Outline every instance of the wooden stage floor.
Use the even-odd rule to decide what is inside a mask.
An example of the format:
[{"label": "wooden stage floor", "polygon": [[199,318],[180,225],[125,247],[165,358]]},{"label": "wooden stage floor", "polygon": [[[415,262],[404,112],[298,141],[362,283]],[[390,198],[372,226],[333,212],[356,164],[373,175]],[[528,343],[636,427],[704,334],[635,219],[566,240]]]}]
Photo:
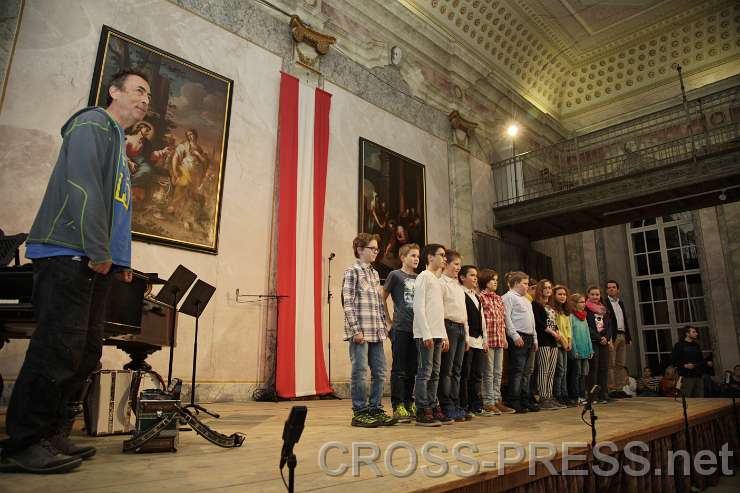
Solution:
[{"label": "wooden stage floor", "polygon": [[[240,449],[223,449],[211,444],[192,432],[181,433],[179,452],[166,454],[123,454],[120,449],[124,436],[92,438],[75,431],[74,438],[80,443],[96,445],[98,454],[72,473],[52,476],[0,474],[0,489],[3,493],[50,492],[185,492],[208,491],[231,492],[285,492],[278,469],[284,423],[292,404],[306,404],[309,409],[304,432],[295,449],[298,461],[295,491],[374,492],[444,491],[475,482],[475,478],[462,478],[451,471],[443,477],[429,478],[419,470],[404,479],[390,474],[383,463],[383,452],[377,462],[383,476],[378,478],[368,466],[362,466],[358,478],[352,475],[351,468],[342,476],[332,477],[322,470],[319,463],[319,451],[326,442],[341,442],[351,450],[353,442],[376,442],[382,451],[390,444],[397,441],[409,442],[419,453],[419,466],[430,465],[419,452],[425,442],[440,441],[451,448],[459,441],[471,441],[479,447],[479,453],[463,452],[477,460],[496,462],[497,444],[503,440],[526,444],[531,441],[566,442],[586,442],[590,440],[590,429],[580,420],[581,408],[516,415],[474,418],[471,422],[433,428],[405,424],[387,428],[363,429],[350,426],[350,403],[348,400],[266,403],[220,403],[207,406],[223,415],[221,419],[208,421],[216,430],[228,434],[239,430],[247,435],[245,443]],[[612,404],[596,406],[599,440],[654,439],[683,429],[681,402],[666,398],[623,399]],[[689,416],[692,424],[732,412],[729,399],[688,399]],[[333,469],[344,463],[351,464],[350,454],[342,455],[336,448],[328,454],[327,465]],[[393,455],[393,465],[400,471],[408,465],[410,453],[398,449]],[[445,454],[438,451],[434,453],[468,470],[467,464],[455,462],[451,453]],[[484,469],[486,477],[496,473],[493,469]]]}]

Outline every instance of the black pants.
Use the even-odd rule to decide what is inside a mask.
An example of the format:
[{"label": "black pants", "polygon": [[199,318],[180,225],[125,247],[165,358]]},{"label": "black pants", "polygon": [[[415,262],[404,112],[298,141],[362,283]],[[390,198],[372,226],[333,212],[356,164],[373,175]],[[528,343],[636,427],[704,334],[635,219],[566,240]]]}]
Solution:
[{"label": "black pants", "polygon": [[590,369],[588,379],[587,392],[595,385],[599,385],[600,389],[597,395],[600,398],[606,398],[608,394],[608,382],[609,360],[609,349],[608,345],[602,345],[597,341],[592,341],[594,352],[593,357],[590,363]]},{"label": "black pants", "polygon": [[412,332],[401,331],[395,328],[391,331],[392,354],[391,383],[391,397],[393,410],[399,403],[408,406],[413,402],[414,388],[417,366],[417,349]]},{"label": "black pants", "polygon": [[78,396],[83,383],[96,368],[102,353],[103,325],[106,298],[110,284],[110,277],[97,274],[87,266],[87,259],[75,260],[71,257],[53,257],[33,261],[34,283],[33,301],[37,319],[37,327],[30,342],[21,371],[16,381],[7,411],[6,430],[10,438],[3,448],[9,452],[22,449],[56,432],[66,418],[67,401]]},{"label": "black pants", "polygon": [[482,349],[472,348],[464,354],[461,374],[460,393],[460,405],[462,409],[472,411],[482,409],[481,385],[483,366],[486,355]]}]

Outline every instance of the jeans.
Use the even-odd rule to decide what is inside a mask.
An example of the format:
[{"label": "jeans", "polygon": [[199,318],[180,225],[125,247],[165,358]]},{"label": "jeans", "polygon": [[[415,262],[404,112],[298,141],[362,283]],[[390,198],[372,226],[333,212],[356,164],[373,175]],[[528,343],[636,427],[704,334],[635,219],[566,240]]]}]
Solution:
[{"label": "jeans", "polygon": [[530,379],[532,372],[532,362],[536,353],[533,350],[534,337],[529,335],[521,334],[520,335],[524,344],[521,348],[517,347],[512,339],[508,339],[509,356],[508,404],[515,408],[531,406],[532,400],[530,386]]},{"label": "jeans", "polygon": [[103,329],[106,301],[111,280],[110,276],[97,274],[88,267],[86,258],[78,260],[65,256],[33,260],[33,302],[37,323],[11,396],[7,412],[6,429],[9,439],[4,446],[8,452],[22,449],[58,432],[64,421],[74,416],[67,416],[67,402],[78,398],[84,383],[97,366],[102,353]]},{"label": "jeans", "polygon": [[460,408],[460,401],[459,399],[462,365],[465,352],[466,340],[465,332],[463,324],[459,324],[451,321],[445,320],[445,325],[449,342],[449,350],[442,354],[442,358],[440,372],[439,395],[440,405],[445,413]]},{"label": "jeans", "polygon": [[608,379],[609,349],[608,345],[602,345],[597,341],[592,341],[594,352],[590,367],[590,371],[588,377],[588,390],[597,384],[600,388],[597,396],[602,399],[608,397]]},{"label": "jeans", "polygon": [[681,391],[685,397],[689,398],[692,397],[704,397],[704,383],[702,377],[682,377],[682,387]]},{"label": "jeans", "polygon": [[462,369],[459,399],[461,409],[471,410],[478,410],[482,408],[481,391],[480,393],[483,365],[487,358],[487,356],[482,349],[472,348],[467,352],[465,352]]},{"label": "jeans", "polygon": [[437,405],[437,394],[440,370],[442,349],[442,339],[434,339],[434,344],[432,348],[427,348],[419,337],[415,341],[417,349],[417,367],[415,383],[415,397],[417,410],[428,409],[430,410]]},{"label": "jeans", "polygon": [[571,399],[586,398],[586,378],[589,372],[589,359],[577,359],[570,357],[568,364],[568,384],[569,396]]},{"label": "jeans", "polygon": [[[366,342],[359,344],[349,340],[349,351],[352,368],[351,373],[351,389],[352,407],[354,412],[364,412],[370,410],[383,408],[381,402],[385,378],[385,368],[386,364],[384,350],[382,342]],[[371,374],[371,383],[369,401],[368,396],[367,376],[368,366]]]},{"label": "jeans", "polygon": [[555,373],[553,394],[556,399],[563,400],[567,400],[568,398],[567,376],[568,368],[568,352],[562,348],[558,348],[557,364]]},{"label": "jeans", "polygon": [[482,391],[483,405],[486,406],[494,405],[502,400],[501,389],[501,385],[503,369],[503,359],[504,349],[499,347],[497,348],[490,347],[485,355],[484,361]]},{"label": "jeans", "polygon": [[417,349],[412,332],[401,331],[395,328],[391,332],[392,354],[391,385],[391,395],[392,407],[395,409],[397,405],[402,404],[409,406],[413,399],[414,381],[417,369]]},{"label": "jeans", "polygon": [[609,356],[609,377],[608,382],[610,391],[622,389],[626,383],[623,369],[626,364],[626,341],[624,333],[619,333],[615,338],[613,342],[613,350],[610,351]]}]

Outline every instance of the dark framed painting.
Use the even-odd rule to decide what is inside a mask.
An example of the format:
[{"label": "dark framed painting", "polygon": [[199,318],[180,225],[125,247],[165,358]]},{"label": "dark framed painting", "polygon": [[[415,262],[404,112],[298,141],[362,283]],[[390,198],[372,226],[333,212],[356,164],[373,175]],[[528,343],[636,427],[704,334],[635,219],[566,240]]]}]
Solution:
[{"label": "dark framed painting", "polygon": [[416,243],[423,247],[426,243],[426,212],[425,169],[424,165],[399,154],[364,138],[360,138],[359,145],[360,172],[359,215],[358,231],[380,235],[380,251],[374,265],[383,281],[391,270],[400,268],[401,262],[398,252],[402,245],[408,243]]},{"label": "dark framed painting", "polygon": [[149,110],[144,120],[126,130],[126,152],[132,173],[132,233],[135,240],[168,245],[213,254],[217,253],[229,124],[234,81],[103,25],[89,100],[90,106],[106,106],[107,88],[113,74],[126,67],[139,70],[148,75],[152,96]]}]

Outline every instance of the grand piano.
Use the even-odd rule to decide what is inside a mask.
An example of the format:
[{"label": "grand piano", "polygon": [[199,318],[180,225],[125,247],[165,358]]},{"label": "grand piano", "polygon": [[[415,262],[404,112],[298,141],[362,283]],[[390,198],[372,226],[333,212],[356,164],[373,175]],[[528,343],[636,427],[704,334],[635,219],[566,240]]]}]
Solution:
[{"label": "grand piano", "polygon": [[[176,314],[172,306],[155,299],[151,294],[153,286],[165,283],[156,273],[145,273],[134,270],[132,283],[124,283],[114,278],[107,301],[106,314],[104,325],[104,344],[114,346],[128,353],[132,360],[123,367],[131,370],[152,369],[146,361],[147,356],[163,347],[172,345],[176,335]],[[0,348],[12,339],[30,339],[36,326],[32,297],[33,283],[32,264],[21,265],[18,248],[27,239],[25,234],[5,236],[0,229]],[[7,265],[14,261],[14,266]]]}]

